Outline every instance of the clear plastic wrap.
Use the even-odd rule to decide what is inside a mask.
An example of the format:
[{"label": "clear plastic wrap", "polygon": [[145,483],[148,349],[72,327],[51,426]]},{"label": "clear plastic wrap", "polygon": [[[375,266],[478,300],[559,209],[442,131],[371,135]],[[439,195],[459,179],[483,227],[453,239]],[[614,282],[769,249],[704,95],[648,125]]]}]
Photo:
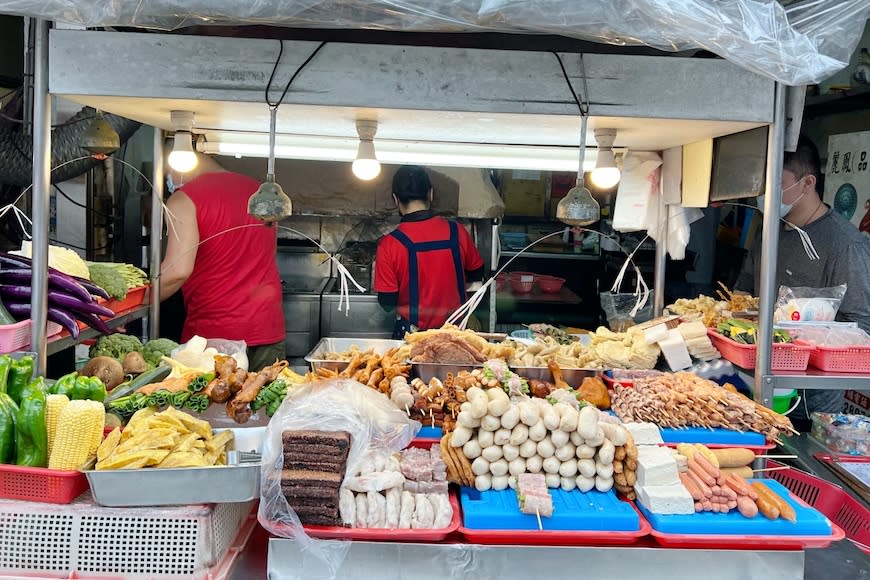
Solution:
[{"label": "clear plastic wrap", "polygon": [[528,33],[549,33],[616,45],[645,45],[667,51],[706,49],[748,69],[792,85],[816,84],[846,66],[859,40],[870,11],[870,0],[639,0],[429,0],[423,1],[381,0],[256,0],[244,3],[233,0],[157,0],[137,2],[94,2],[90,0],[7,0],[2,11],[90,26],[128,26],[169,30],[200,24],[252,24],[315,28],[360,28],[386,30],[455,32],[468,31],[496,31]]},{"label": "clear plastic wrap", "polygon": [[847,288],[847,284],[824,288],[780,286],[774,312],[774,322],[788,321],[819,322],[829,322],[834,321]]},{"label": "clear plastic wrap", "polygon": [[308,580],[334,578],[349,549],[349,542],[315,540],[306,534],[297,516],[288,504],[281,490],[281,474],[283,466],[282,433],[287,430],[301,430],[348,431],[352,437],[346,468],[346,473],[355,473],[360,461],[368,450],[378,450],[390,453],[407,447],[420,428],[420,423],[410,419],[382,394],[358,382],[346,378],[304,384],[292,390],[268,424],[264,441],[261,477],[261,500],[257,516],[262,526],[276,536],[293,538],[300,546],[306,557],[300,562],[296,578]]}]

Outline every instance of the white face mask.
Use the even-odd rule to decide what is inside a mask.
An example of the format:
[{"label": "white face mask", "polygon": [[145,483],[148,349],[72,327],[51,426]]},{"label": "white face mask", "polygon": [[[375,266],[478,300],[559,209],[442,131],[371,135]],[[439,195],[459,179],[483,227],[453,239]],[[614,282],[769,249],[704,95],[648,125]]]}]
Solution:
[{"label": "white face mask", "polygon": [[166,173],[166,188],[169,193],[174,193],[177,189],[183,185],[183,183],[176,184],[173,179],[171,173]]},{"label": "white face mask", "polygon": [[[805,194],[805,192],[789,205],[783,202],[780,203],[780,217],[785,218],[789,212],[790,213],[794,206]],[[759,210],[763,212],[764,208],[765,195],[757,196],[757,206]],[[782,190],[783,194],[796,186],[802,182],[802,179]]]}]

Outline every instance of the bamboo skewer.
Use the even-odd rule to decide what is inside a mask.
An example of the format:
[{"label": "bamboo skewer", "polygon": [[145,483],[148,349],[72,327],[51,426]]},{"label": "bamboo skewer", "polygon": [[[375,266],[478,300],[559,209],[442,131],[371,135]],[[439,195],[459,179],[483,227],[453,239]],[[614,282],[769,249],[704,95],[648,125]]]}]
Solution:
[{"label": "bamboo skewer", "polygon": [[540,531],[543,531],[543,527],[541,517],[538,509],[536,507],[536,515],[537,519],[538,527]]},{"label": "bamboo skewer", "polygon": [[752,470],[754,474],[755,473],[778,471],[787,470],[792,468],[788,466],[782,466],[780,467],[776,467]]}]

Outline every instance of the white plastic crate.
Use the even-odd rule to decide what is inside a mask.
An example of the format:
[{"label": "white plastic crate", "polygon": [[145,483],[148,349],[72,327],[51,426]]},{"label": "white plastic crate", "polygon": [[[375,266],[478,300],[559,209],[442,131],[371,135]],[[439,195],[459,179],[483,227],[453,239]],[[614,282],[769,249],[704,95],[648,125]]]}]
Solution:
[{"label": "white plastic crate", "polygon": [[255,502],[155,508],[108,508],[96,506],[87,492],[73,503],[66,505],[0,500],[0,578],[37,576],[45,578],[95,578],[106,577],[180,579],[207,578],[209,569],[221,562],[244,523]]}]

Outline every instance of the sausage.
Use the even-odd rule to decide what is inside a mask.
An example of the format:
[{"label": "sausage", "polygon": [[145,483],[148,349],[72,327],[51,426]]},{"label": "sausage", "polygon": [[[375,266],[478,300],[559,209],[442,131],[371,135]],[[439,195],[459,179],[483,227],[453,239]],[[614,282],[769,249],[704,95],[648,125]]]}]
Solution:
[{"label": "sausage", "polygon": [[693,458],[694,461],[711,476],[714,480],[720,476],[720,473],[718,469],[712,465],[702,453],[697,453]]},{"label": "sausage", "polygon": [[690,470],[685,474],[695,485],[702,494],[704,498],[708,498],[712,497],[712,491],[710,487],[698,476],[694,472]]},{"label": "sausage", "polygon": [[755,502],[751,500],[748,496],[738,496],[736,503],[737,508],[740,514],[747,518],[753,518],[757,516],[759,509]]},{"label": "sausage", "polygon": [[759,482],[754,482],[752,486],[758,494],[759,509],[761,508],[760,501],[765,500],[775,505],[780,517],[793,523],[796,521],[796,514],[793,508],[782,498],[765,485]]},{"label": "sausage", "polygon": [[681,481],[683,485],[693,498],[696,502],[702,500],[704,496],[700,490],[685,473],[680,473],[679,476]]},{"label": "sausage", "polygon": [[757,494],[747,482],[739,476],[735,474],[731,474],[726,479],[726,485],[735,491],[738,495],[747,496],[753,500],[757,499]]},{"label": "sausage", "polygon": [[780,517],[780,511],[775,501],[771,500],[768,496],[766,487],[759,483],[752,483],[753,487],[758,494],[758,499],[755,501],[759,511],[767,518],[774,521]]},{"label": "sausage", "polygon": [[689,473],[692,473],[707,485],[710,486],[715,485],[715,477],[711,476],[704,468],[700,466],[697,460],[697,456],[688,460]]}]

